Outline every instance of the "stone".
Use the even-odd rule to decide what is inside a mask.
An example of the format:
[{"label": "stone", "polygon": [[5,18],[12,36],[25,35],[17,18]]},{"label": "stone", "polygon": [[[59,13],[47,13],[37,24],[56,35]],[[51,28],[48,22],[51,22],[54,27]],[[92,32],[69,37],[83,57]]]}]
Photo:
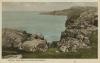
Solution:
[{"label": "stone", "polygon": [[[21,47],[22,50],[29,52],[41,51],[44,52],[48,49],[47,42],[44,38],[44,40],[39,38],[34,37],[36,38],[34,39],[33,37],[35,36],[32,36],[31,40],[27,41],[24,42]],[[32,38],[33,38],[33,39],[32,40]]]},{"label": "stone", "polygon": [[29,35],[28,33],[23,33],[23,31],[15,30],[16,29],[3,28],[2,31],[2,47],[5,48],[19,48],[21,46],[22,42],[23,42],[28,39],[26,38],[30,36]]},{"label": "stone", "polygon": [[5,28],[3,29],[2,38],[3,36],[2,43],[2,47],[4,51],[4,48],[8,49],[9,48],[19,50],[23,50],[28,52],[32,52],[39,51],[45,52],[48,48],[46,39],[44,39],[44,36],[40,33],[34,34],[30,34],[25,31],[18,30]]}]

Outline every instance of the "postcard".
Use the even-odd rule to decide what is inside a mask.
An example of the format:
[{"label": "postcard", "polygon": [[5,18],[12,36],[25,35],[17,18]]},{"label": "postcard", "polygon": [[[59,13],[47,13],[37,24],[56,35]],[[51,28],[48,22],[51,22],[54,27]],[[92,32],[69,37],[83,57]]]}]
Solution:
[{"label": "postcard", "polygon": [[69,0],[55,0],[51,1],[47,0],[40,0],[42,1],[36,0],[33,1],[29,0],[25,0],[27,1],[21,0],[4,0],[0,2],[1,10],[1,26],[0,30],[1,32],[1,36],[0,40],[1,40],[0,46],[1,44],[0,53],[1,53],[0,56],[1,56],[0,63],[24,63],[98,63],[99,61],[99,18],[99,1],[95,0],[73,0],[75,1]]}]

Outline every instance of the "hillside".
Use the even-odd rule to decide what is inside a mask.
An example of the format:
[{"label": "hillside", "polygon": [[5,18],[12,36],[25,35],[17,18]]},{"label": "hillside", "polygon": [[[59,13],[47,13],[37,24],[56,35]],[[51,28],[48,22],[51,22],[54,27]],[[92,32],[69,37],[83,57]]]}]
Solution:
[{"label": "hillside", "polygon": [[79,6],[76,6],[72,7],[68,9],[61,10],[57,11],[45,12],[40,14],[53,15],[58,15],[65,16],[69,16],[69,17],[73,15],[74,16],[76,16],[85,11],[90,10],[88,9],[97,10],[97,7],[89,7],[91,6],[83,7]]}]

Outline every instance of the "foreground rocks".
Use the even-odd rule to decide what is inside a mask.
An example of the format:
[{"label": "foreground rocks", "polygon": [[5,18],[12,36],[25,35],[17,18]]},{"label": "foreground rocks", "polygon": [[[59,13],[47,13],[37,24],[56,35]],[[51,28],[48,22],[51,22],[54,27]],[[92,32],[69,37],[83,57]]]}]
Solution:
[{"label": "foreground rocks", "polygon": [[48,49],[46,38],[45,40],[44,37],[41,33],[35,34],[30,34],[25,31],[21,31],[13,29],[3,28],[2,31],[2,45],[3,51],[7,49],[12,49],[13,50],[14,49],[21,50],[29,52],[41,51],[44,52]]},{"label": "foreground rocks", "polygon": [[5,28],[3,28],[2,31],[2,47],[5,48],[19,48],[23,42],[27,40],[28,37],[30,37],[30,34],[25,32],[26,31],[21,31],[13,29]]},{"label": "foreground rocks", "polygon": [[76,16],[77,15],[68,16],[68,18],[65,25],[66,27],[65,31],[61,33],[61,38],[59,43],[58,44],[59,49],[64,52],[77,52],[78,49],[85,48],[91,48],[90,43],[90,42],[89,38],[92,33],[92,32],[97,31],[98,21],[97,9],[94,9],[90,8],[87,10],[82,12]]},{"label": "foreground rocks", "polygon": [[27,41],[24,42],[21,47],[22,49],[23,50],[29,52],[41,51],[44,52],[48,49],[47,42],[44,38],[42,34],[38,35],[35,35],[31,36],[31,39]]}]

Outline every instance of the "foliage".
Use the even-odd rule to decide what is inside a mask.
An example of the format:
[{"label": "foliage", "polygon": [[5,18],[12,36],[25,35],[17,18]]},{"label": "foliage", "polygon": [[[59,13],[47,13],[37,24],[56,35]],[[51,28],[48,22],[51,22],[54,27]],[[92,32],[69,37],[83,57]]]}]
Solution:
[{"label": "foliage", "polygon": [[57,46],[58,41],[53,41],[50,46],[52,48],[57,48],[58,44]]}]

